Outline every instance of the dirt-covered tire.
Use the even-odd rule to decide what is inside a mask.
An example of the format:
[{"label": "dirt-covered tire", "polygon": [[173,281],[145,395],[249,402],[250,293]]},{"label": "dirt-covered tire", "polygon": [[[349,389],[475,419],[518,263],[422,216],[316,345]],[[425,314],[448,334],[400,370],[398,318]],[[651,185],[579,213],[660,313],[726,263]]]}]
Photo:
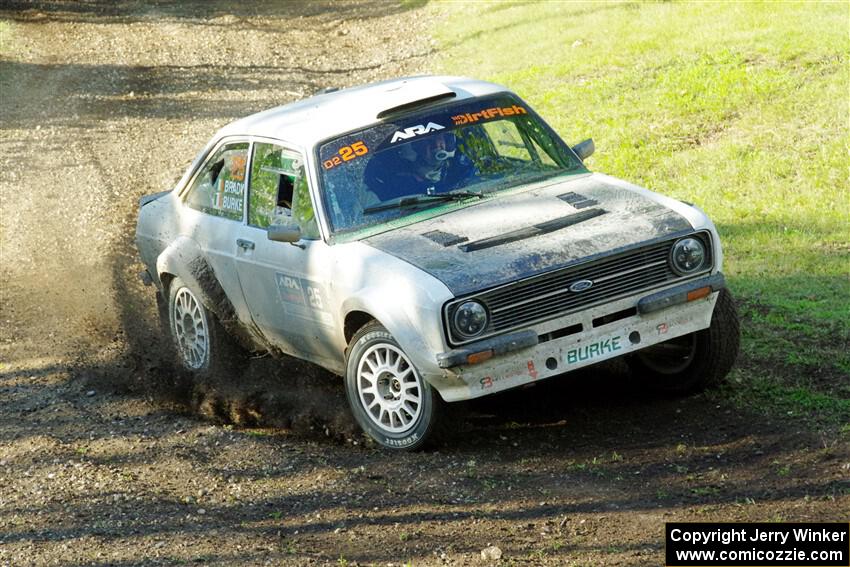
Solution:
[{"label": "dirt-covered tire", "polygon": [[214,314],[204,306],[197,293],[179,278],[174,278],[168,287],[167,316],[168,327],[174,349],[176,362],[180,368],[193,374],[204,376],[216,374],[229,374],[235,371],[245,355],[218,322]]},{"label": "dirt-covered tire", "polygon": [[634,375],[648,387],[663,394],[682,395],[701,391],[722,381],[730,371],[737,357],[740,337],[739,322],[737,311],[730,293],[725,289],[720,292],[713,314],[710,327],[639,351],[630,357],[629,364]]},{"label": "dirt-covered tire", "polygon": [[382,447],[392,450],[414,451],[423,448],[433,435],[442,408],[443,402],[439,395],[421,376],[391,334],[379,323],[371,322],[359,330],[350,341],[346,363],[346,396],[355,419],[366,434]]}]

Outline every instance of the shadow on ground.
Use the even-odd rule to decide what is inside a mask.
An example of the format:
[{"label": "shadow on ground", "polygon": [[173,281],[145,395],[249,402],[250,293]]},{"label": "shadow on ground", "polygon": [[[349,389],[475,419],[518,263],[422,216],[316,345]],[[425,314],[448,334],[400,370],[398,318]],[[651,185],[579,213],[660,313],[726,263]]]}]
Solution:
[{"label": "shadow on ground", "polygon": [[235,3],[228,0],[190,0],[177,3],[161,0],[142,2],[135,0],[118,0],[110,2],[97,2],[74,0],[4,0],[0,5],[0,14],[12,20],[37,22],[52,21],[76,23],[123,24],[154,20],[161,22],[180,22],[208,26],[220,26],[247,30],[258,29],[251,19],[257,16],[285,20],[298,17],[327,16],[329,23],[357,18],[366,19],[404,13],[427,5],[427,0],[411,2],[353,0],[343,3],[332,0],[313,0],[309,2],[264,2],[256,0]]},{"label": "shadow on ground", "polygon": [[[695,519],[710,520],[715,512],[725,518],[797,517],[788,502],[823,500],[825,516],[839,514],[836,501],[850,490],[850,484],[828,469],[845,455],[835,448],[814,446],[807,435],[791,434],[783,423],[735,410],[703,396],[670,401],[644,396],[621,367],[600,367],[464,405],[467,415],[457,424],[456,435],[437,450],[412,454],[391,454],[345,442],[345,436],[283,429],[208,428],[177,411],[149,408],[142,416],[122,416],[109,406],[122,403],[127,393],[109,391],[110,381],[125,374],[136,387],[125,359],[120,366],[76,369],[90,375],[46,387],[62,390],[55,394],[33,387],[31,418],[39,420],[39,435],[66,433],[64,454],[54,451],[54,463],[72,463],[125,476],[129,479],[92,499],[78,493],[30,508],[3,510],[7,517],[28,513],[53,520],[49,527],[15,526],[0,536],[3,545],[38,541],[53,544],[93,537],[106,549],[119,549],[128,538],[178,542],[226,538],[229,545],[216,551],[202,545],[172,558],[228,562],[238,542],[253,542],[238,554],[239,561],[294,557],[371,562],[429,558],[435,549],[474,555],[496,537],[510,539],[512,548],[524,550],[522,542],[543,540],[550,560],[594,551],[592,535],[623,551],[660,550],[661,541],[630,532],[626,518],[678,516],[700,510]],[[292,406],[274,406],[275,389],[264,379],[287,380],[258,359],[257,371],[246,371],[249,385],[264,388],[263,401],[244,399],[244,388],[208,385],[231,413],[212,412],[215,420],[240,423],[239,412],[249,412],[252,423],[266,425],[292,413]],[[234,494],[233,487],[266,486],[265,492],[242,499],[194,497],[196,487],[142,483],[151,459],[192,467],[201,487],[213,486],[210,494]],[[74,431],[74,421],[38,405],[52,398],[68,400],[85,419],[85,427]],[[156,438],[156,448],[111,444],[116,429],[126,440],[145,435],[148,427]],[[43,476],[48,469],[62,475],[71,465],[29,467],[23,461],[8,471]],[[342,402],[341,388],[328,381],[329,387],[307,384],[303,394],[322,392]],[[445,536],[463,531],[467,536],[448,547]],[[332,428],[334,424],[314,415],[312,424]],[[103,561],[103,565],[137,564],[129,559]],[[167,397],[170,388],[161,384],[154,392]],[[88,398],[83,391],[98,387],[97,396]],[[13,377],[0,375],[0,389]],[[57,370],[44,367],[41,376]],[[16,441],[28,434],[16,431]]]}]

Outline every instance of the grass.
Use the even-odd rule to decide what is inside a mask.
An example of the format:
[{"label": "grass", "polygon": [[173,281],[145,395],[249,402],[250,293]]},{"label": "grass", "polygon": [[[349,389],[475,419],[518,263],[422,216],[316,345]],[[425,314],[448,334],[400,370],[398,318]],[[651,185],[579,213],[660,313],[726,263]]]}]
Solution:
[{"label": "grass", "polygon": [[0,20],[0,55],[7,55],[11,45],[11,27],[9,23],[5,21]]},{"label": "grass", "polygon": [[734,403],[766,411],[812,415],[818,426],[850,423],[850,347],[850,199],[848,171],[850,64],[850,9],[846,3],[655,3],[479,2],[434,4],[444,23],[437,28],[441,72],[474,76],[508,85],[531,103],[570,144],[593,136],[598,152],[587,161],[592,170],[608,173],[702,207],[716,223],[724,243],[724,271],[741,308],[743,323],[742,363],[733,373],[731,386],[719,394]]}]

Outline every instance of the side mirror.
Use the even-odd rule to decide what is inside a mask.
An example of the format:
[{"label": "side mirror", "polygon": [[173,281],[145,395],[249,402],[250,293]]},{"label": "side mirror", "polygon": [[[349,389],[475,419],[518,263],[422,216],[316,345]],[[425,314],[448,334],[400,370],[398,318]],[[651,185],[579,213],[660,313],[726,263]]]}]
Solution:
[{"label": "side mirror", "polygon": [[295,243],[301,239],[301,231],[299,226],[290,220],[284,224],[273,224],[267,227],[267,235],[269,240],[281,242]]},{"label": "side mirror", "polygon": [[587,139],[583,141],[572,147],[572,150],[577,154],[579,158],[583,161],[589,157],[594,153],[595,149],[594,143],[592,139]]}]

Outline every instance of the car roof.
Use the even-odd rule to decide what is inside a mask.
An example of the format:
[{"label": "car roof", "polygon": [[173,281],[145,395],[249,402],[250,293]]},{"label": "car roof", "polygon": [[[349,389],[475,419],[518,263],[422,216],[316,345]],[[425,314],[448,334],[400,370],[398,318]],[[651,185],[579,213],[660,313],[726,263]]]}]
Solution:
[{"label": "car roof", "polygon": [[451,100],[461,100],[508,91],[504,86],[465,77],[443,76],[418,76],[395,79],[318,95],[251,115],[229,124],[220,130],[215,138],[219,139],[226,136],[261,136],[279,139],[308,149],[319,141],[373,124],[380,120],[379,115],[412,104],[451,97]]}]

